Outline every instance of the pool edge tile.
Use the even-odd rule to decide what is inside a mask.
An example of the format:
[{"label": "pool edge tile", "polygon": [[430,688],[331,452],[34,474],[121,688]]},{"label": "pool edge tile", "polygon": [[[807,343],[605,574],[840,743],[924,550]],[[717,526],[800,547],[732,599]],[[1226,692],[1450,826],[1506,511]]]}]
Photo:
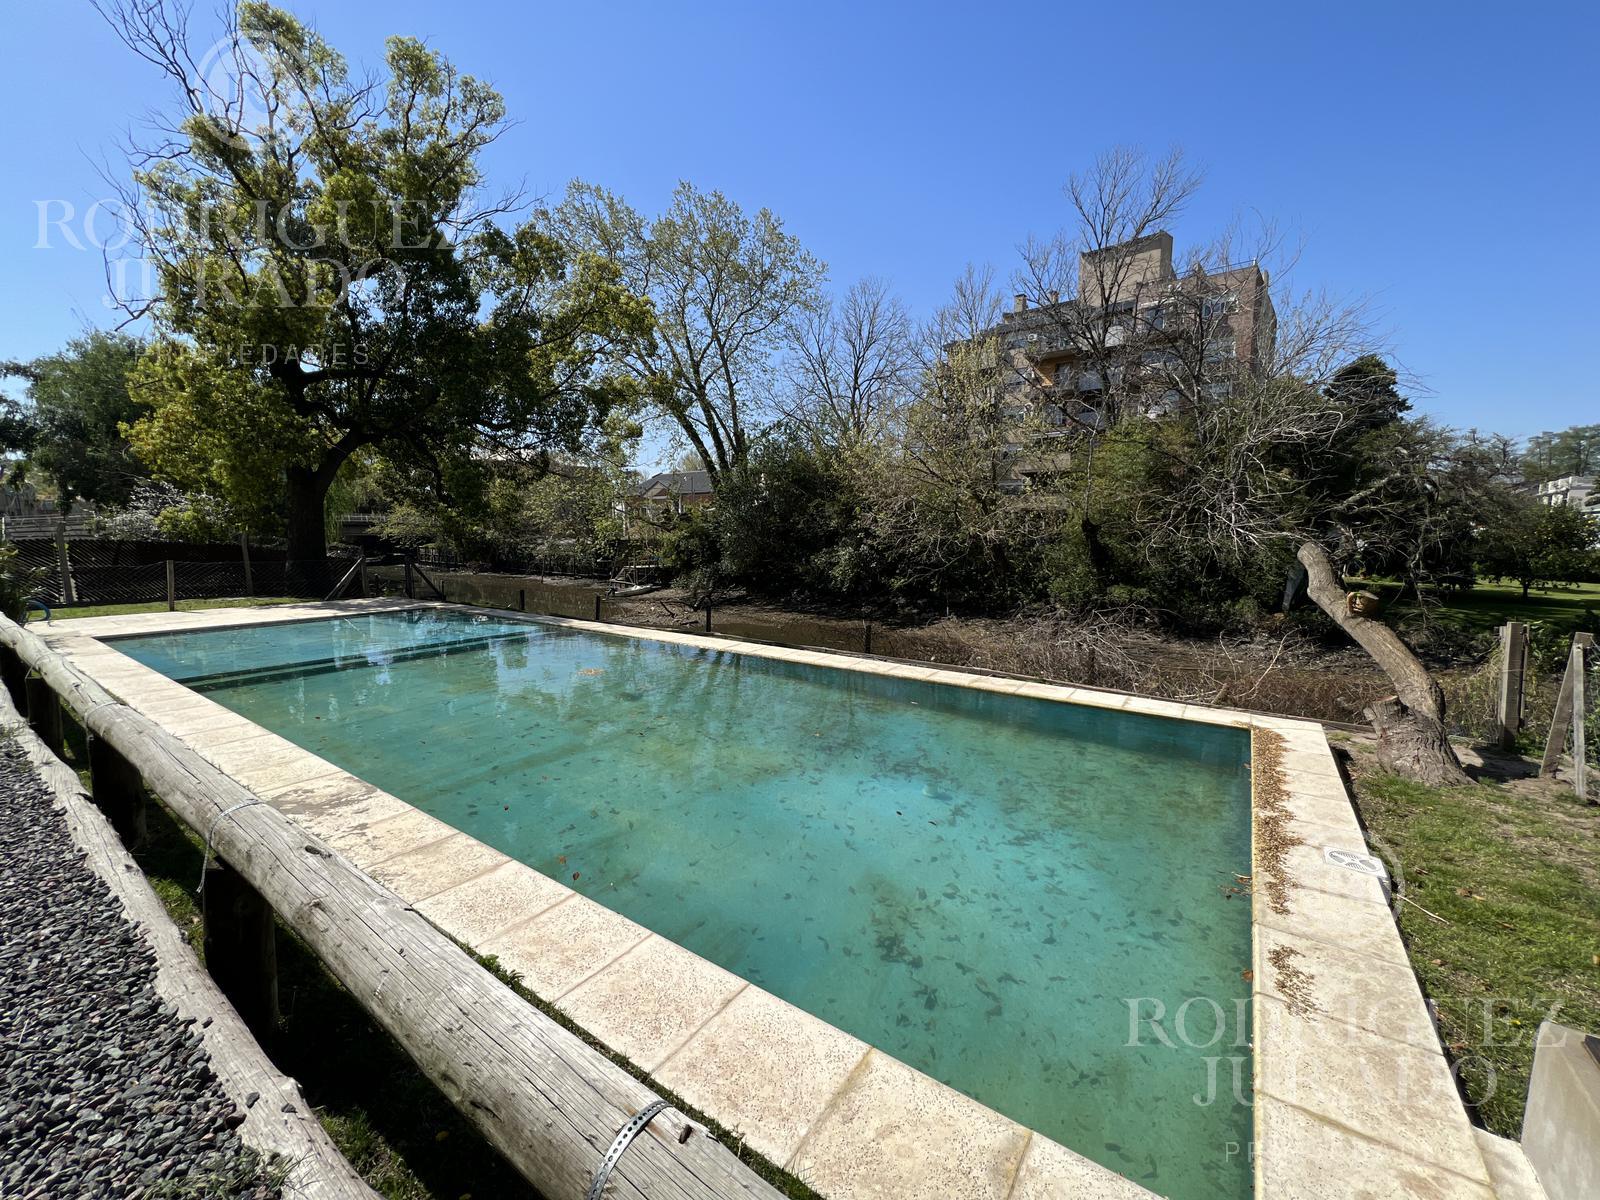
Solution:
[{"label": "pool edge tile", "polygon": [[1084,1200],[1158,1200],[1158,1195],[1137,1182],[1117,1173],[1034,1131],[1024,1150],[1007,1200],[1066,1200],[1080,1197]]},{"label": "pool edge tile", "polygon": [[1297,1011],[1272,998],[1261,997],[1255,1008],[1264,1019],[1257,1025],[1257,1096],[1285,1103],[1396,1151],[1489,1186],[1489,1177],[1442,1049],[1426,1050],[1312,1013]]},{"label": "pool edge tile", "polygon": [[593,975],[653,935],[647,928],[602,906],[575,891],[545,911],[508,927],[474,949],[494,956],[524,977],[525,986],[543,1001],[554,1004]]},{"label": "pool edge tile", "polygon": [[[1358,817],[1323,730],[1299,723],[1286,730],[1273,724],[1256,724],[1256,732],[1280,738],[1277,748],[1253,743],[1252,1004],[1254,1031],[1256,1197],[1327,1195],[1328,1180],[1307,1155],[1281,1151],[1287,1110],[1297,1109],[1321,1128],[1306,1136],[1363,1146],[1374,1171],[1361,1182],[1391,1194],[1406,1194],[1408,1178],[1440,1177],[1460,1183],[1462,1197],[1482,1195],[1471,1189],[1489,1178],[1480,1154],[1467,1153],[1471,1126],[1453,1081],[1429,1014],[1379,879],[1326,863],[1321,852],[1328,845],[1368,854]],[[1377,1020],[1357,1014],[1353,1023],[1322,1011],[1318,996],[1358,1003],[1364,994],[1396,1006],[1405,1029],[1401,1039],[1365,1028]],[[1261,836],[1263,807],[1286,819],[1290,840],[1280,872],[1263,869]],[[1268,956],[1279,947],[1292,952],[1276,963]],[[1404,1093],[1407,1072],[1414,1081],[1409,1097]],[[1305,820],[1308,811],[1334,824]],[[1387,1068],[1398,1088],[1383,1082]],[[1275,911],[1274,894],[1288,910]]]},{"label": "pool edge tile", "polygon": [[450,835],[374,861],[366,870],[368,874],[413,906],[454,887],[467,883],[512,860],[508,856],[465,833],[443,825],[452,831]]},{"label": "pool edge tile", "polygon": [[870,1049],[869,1045],[753,984],[739,991],[728,1004],[676,1049],[652,1072],[663,1084],[701,1110],[718,1114],[718,1120],[773,1162],[784,1163],[794,1154]]},{"label": "pool edge tile", "polygon": [[[843,1200],[899,1196],[934,1196],[978,1200],[1008,1200],[1031,1135],[1026,1128],[875,1048],[868,1052],[785,1166],[821,1194]],[[928,1130],[938,1130],[937,1138],[927,1137]]]},{"label": "pool edge tile", "polygon": [[556,1003],[561,1010],[616,1052],[652,1073],[732,1002],[750,983],[654,932],[565,992]]},{"label": "pool edge tile", "polygon": [[530,920],[569,898],[571,890],[512,858],[482,874],[461,881],[416,903],[416,910],[457,939],[471,945],[488,942],[506,930]]},{"label": "pool edge tile", "polygon": [[1406,1149],[1368,1138],[1322,1116],[1269,1097],[1261,1097],[1262,1126],[1256,1156],[1261,1181],[1256,1195],[1264,1200],[1360,1200],[1379,1197],[1427,1197],[1431,1200],[1497,1200],[1491,1186],[1409,1153]]}]

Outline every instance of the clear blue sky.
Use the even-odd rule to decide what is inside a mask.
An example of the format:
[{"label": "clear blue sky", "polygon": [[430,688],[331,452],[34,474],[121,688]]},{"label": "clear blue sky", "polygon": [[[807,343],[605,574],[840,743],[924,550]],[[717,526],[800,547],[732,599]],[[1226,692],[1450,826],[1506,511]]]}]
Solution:
[{"label": "clear blue sky", "polygon": [[[1235,214],[1260,211],[1307,241],[1295,281],[1374,298],[1404,363],[1432,389],[1420,406],[1449,423],[1523,435],[1600,418],[1596,376],[1600,283],[1595,222],[1600,181],[1593,57],[1600,44],[1600,6],[1588,0],[1539,5],[1453,3],[1231,4],[1158,3],[868,4],[553,4],[507,0],[290,1],[354,62],[376,63],[386,34],[417,34],[501,89],[520,125],[491,150],[491,179],[554,197],[574,175],[608,185],[648,212],[683,178],[777,212],[842,284],[866,273],[887,277],[918,313],[937,304],[968,259],[1011,270],[1018,241],[1064,223],[1063,178],[1113,144],[1181,145],[1208,172],[1204,192],[1174,233],[1180,244],[1205,237]],[[0,43],[0,239],[0,359],[46,353],[87,324],[110,324],[98,252],[37,248],[37,200],[69,200],[80,213],[106,191],[95,164],[115,154],[119,134],[167,95],[151,67],[132,58],[82,0],[7,6]]]}]

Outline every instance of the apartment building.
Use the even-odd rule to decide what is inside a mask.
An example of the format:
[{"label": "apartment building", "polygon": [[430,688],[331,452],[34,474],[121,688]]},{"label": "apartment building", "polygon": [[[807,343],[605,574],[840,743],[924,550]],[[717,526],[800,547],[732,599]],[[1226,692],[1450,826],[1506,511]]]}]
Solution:
[{"label": "apartment building", "polygon": [[1182,411],[1185,406],[1228,393],[1244,374],[1261,374],[1270,369],[1277,325],[1268,275],[1256,262],[1175,271],[1172,235],[1163,232],[1079,255],[1078,295],[1035,303],[1021,293],[997,326],[986,332],[1000,350],[1006,413],[1017,420],[1019,433],[1011,458],[1018,485],[1029,476],[1066,468],[1074,441],[1106,424],[1115,415],[1138,413],[1154,418]]},{"label": "apartment building", "polygon": [[1541,482],[1533,486],[1533,494],[1539,502],[1549,506],[1569,505],[1591,511],[1600,512],[1600,486],[1595,475],[1570,475]]}]

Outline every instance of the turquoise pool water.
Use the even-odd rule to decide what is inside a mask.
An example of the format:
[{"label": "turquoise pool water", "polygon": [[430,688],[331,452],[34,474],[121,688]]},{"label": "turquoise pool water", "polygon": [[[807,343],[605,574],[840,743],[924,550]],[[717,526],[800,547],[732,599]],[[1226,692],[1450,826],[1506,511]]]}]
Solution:
[{"label": "turquoise pool water", "polygon": [[454,612],[431,610],[118,640],[117,649],[732,971],[1106,1166],[1178,1200],[1233,1200],[1250,1195],[1249,1108],[1233,1099],[1234,1059],[1248,1095],[1249,903],[1230,889],[1249,868],[1248,736],[1241,731]]}]

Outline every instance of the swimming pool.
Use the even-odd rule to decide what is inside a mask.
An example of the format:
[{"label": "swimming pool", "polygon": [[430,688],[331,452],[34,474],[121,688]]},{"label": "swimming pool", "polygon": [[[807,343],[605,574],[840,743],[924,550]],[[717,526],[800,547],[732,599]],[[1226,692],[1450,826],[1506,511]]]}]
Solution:
[{"label": "swimming pool", "polygon": [[[1250,871],[1249,742],[1246,731],[442,610],[431,610],[120,639],[117,649],[752,982],[1155,1191],[1196,1200],[1249,1194],[1250,1109],[1232,1100],[1226,1078],[1215,1103],[1200,1103],[1220,1059],[1242,1055],[1250,954],[1250,909],[1234,883]],[[1181,1037],[1151,1036],[1146,1017],[1198,998]],[[1212,1037],[1213,1013],[1223,1013],[1224,1036]]]}]

